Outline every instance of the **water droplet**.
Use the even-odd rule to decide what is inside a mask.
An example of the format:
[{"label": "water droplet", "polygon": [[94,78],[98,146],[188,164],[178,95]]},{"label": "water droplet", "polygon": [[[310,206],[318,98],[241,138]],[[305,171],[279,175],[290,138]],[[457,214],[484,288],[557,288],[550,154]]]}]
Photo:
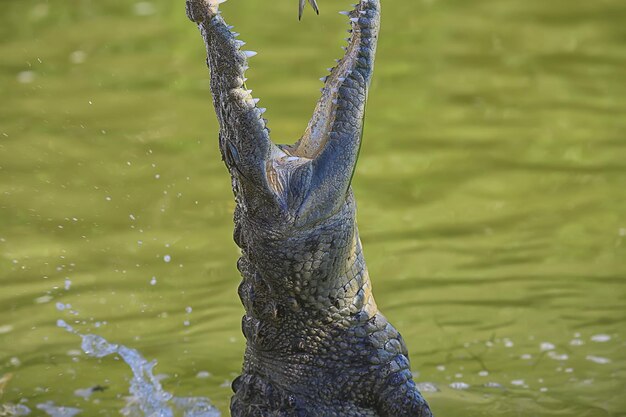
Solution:
[{"label": "water droplet", "polygon": [[150,285],[154,285],[153,286],[157,284],[157,280],[155,276],[154,276],[151,278]]},{"label": "water droplet", "polygon": [[32,83],[35,79],[35,73],[32,71],[23,71],[17,74],[17,81],[22,84],[28,84]]},{"label": "water droplet", "polygon": [[10,332],[15,328],[11,325],[3,325],[1,326],[0,327],[0,334],[5,334]]},{"label": "water droplet", "polygon": [[47,303],[53,299],[54,298],[50,295],[45,295],[40,297],[39,297],[34,300],[36,304],[43,304]]},{"label": "water droplet", "polygon": [[459,390],[466,390],[470,388],[470,385],[466,383],[462,382],[454,382],[449,385],[452,389]]},{"label": "water droplet", "polygon": [[148,16],[153,15],[156,11],[155,6],[150,2],[146,1],[142,1],[142,2],[135,3],[134,8],[134,13],[139,16]]},{"label": "water droplet", "polygon": [[86,54],[85,52],[80,50],[77,50],[71,53],[69,58],[71,63],[76,64],[81,64],[85,62],[86,58]]},{"label": "water droplet", "polygon": [[555,349],[555,345],[549,342],[542,342],[540,345],[540,350],[543,351],[548,351],[553,350]]},{"label": "water droplet", "polygon": [[54,402],[48,400],[48,402],[37,404],[36,408],[46,412],[49,416],[54,417],[72,417],[82,412],[82,410],[77,408],[58,406],[54,405]]},{"label": "water droplet", "polygon": [[58,319],[57,322],[57,327],[62,328],[72,333],[74,333],[74,329],[62,319]]},{"label": "water droplet", "polygon": [[525,381],[522,379],[518,379],[520,380],[513,380],[511,381],[511,385],[518,386],[523,386],[525,385]]},{"label": "water droplet", "polygon": [[611,340],[611,336],[607,334],[599,334],[591,336],[591,340],[594,342],[602,343],[607,342]]},{"label": "water droplet", "polygon": [[30,15],[33,19],[38,20],[43,18],[47,16],[49,12],[49,5],[45,3],[41,3],[34,6],[31,10]]},{"label": "water droplet", "polygon": [[433,383],[429,382],[420,382],[422,383],[417,383],[416,385],[419,391],[423,393],[426,392],[431,393],[440,391],[438,387]]},{"label": "water droplet", "polygon": [[94,392],[93,388],[89,387],[91,388],[77,389],[74,391],[74,395],[82,398],[86,400],[89,399],[89,398]]},{"label": "water droplet", "polygon": [[169,263],[171,260],[171,256],[169,255],[165,255],[163,258],[163,260],[167,263]]},{"label": "water droplet", "polygon": [[611,360],[607,358],[592,355],[588,355],[587,357],[586,355],[586,359],[597,364],[602,364],[602,365],[611,363]]},{"label": "water droplet", "polygon": [[559,354],[553,351],[551,351],[547,354],[550,358],[555,360],[564,361],[569,359],[569,356],[566,354]]}]

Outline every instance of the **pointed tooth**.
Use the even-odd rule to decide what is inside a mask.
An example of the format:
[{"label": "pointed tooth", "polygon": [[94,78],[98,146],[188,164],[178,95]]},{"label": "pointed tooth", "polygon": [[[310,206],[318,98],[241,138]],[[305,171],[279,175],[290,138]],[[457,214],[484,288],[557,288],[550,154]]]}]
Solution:
[{"label": "pointed tooth", "polygon": [[236,39],[235,43],[239,49],[240,48],[243,47],[246,43],[245,41],[237,40]]},{"label": "pointed tooth", "polygon": [[367,11],[362,10],[358,12],[362,15],[366,15],[367,13]]},{"label": "pointed tooth", "polygon": [[227,27],[230,31],[231,30],[235,27],[232,25],[227,25]]},{"label": "pointed tooth", "polygon": [[339,82],[343,83],[346,79],[345,77],[340,77],[338,78]]},{"label": "pointed tooth", "polygon": [[350,14],[350,12],[346,11],[341,11],[338,13],[345,16],[349,16]]},{"label": "pointed tooth", "polygon": [[360,18],[350,18],[349,20],[354,23],[358,23],[359,19]]},{"label": "pointed tooth", "polygon": [[329,72],[332,72],[334,68],[327,68],[328,73]]},{"label": "pointed tooth", "polygon": [[260,114],[264,114],[267,110],[267,108],[259,108]]},{"label": "pointed tooth", "polygon": [[333,99],[332,102],[335,106],[336,105],[338,104],[338,100],[337,99]]},{"label": "pointed tooth", "polygon": [[244,83],[247,82],[248,78],[244,77],[243,80]]},{"label": "pointed tooth", "polygon": [[246,57],[246,58],[250,58],[256,56],[257,54],[257,52],[253,51],[243,51],[243,52]]},{"label": "pointed tooth", "polygon": [[252,93],[252,90],[245,90],[244,93],[245,91],[246,95],[250,95],[251,97]]},{"label": "pointed tooth", "polygon": [[349,49],[345,46],[340,47],[345,51],[346,51]]},{"label": "pointed tooth", "polygon": [[218,2],[216,3],[220,4],[224,3],[228,0],[218,0]]},{"label": "pointed tooth", "polygon": [[232,35],[235,37],[239,37],[240,35],[240,33],[236,32],[232,32]]},{"label": "pointed tooth", "polygon": [[337,93],[338,92],[338,88],[332,88],[331,91],[333,93]]},{"label": "pointed tooth", "polygon": [[259,103],[260,101],[260,99],[258,98],[253,98],[253,101],[255,105]]}]

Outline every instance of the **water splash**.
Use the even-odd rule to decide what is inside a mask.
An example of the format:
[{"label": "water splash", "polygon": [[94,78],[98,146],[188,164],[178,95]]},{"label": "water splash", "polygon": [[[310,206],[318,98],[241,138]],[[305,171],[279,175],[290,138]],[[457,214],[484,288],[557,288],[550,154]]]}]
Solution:
[{"label": "water splash", "polygon": [[5,404],[0,404],[0,416],[14,417],[15,416],[26,416],[30,414],[31,410],[26,406],[22,404],[14,404],[9,403]]},{"label": "water splash", "polygon": [[48,402],[37,405],[37,409],[44,411],[48,415],[52,417],[73,417],[82,412],[82,410],[72,407],[56,406],[52,401],[48,401]]},{"label": "water splash", "polygon": [[81,334],[63,320],[57,320],[57,326],[82,338],[81,349],[90,357],[101,358],[115,354],[122,358],[131,369],[133,374],[129,389],[131,397],[127,404],[121,412],[124,416],[133,417],[173,417],[181,414],[185,417],[220,417],[219,411],[213,407],[208,399],[200,397],[175,397],[170,393],[164,390],[159,381],[154,375],[153,370],[156,365],[156,361],[148,361],[135,349],[129,348],[123,345],[109,343],[106,339],[100,336],[91,334],[85,335]]}]

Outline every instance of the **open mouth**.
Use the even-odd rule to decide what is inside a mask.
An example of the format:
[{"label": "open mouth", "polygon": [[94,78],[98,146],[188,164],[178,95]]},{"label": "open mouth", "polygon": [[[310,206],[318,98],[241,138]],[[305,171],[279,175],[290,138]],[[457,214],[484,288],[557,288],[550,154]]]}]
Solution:
[{"label": "open mouth", "polygon": [[[245,72],[248,68],[247,60],[257,53],[241,50],[245,44],[224,21],[216,6],[226,0],[187,0],[187,12],[190,19],[198,23],[207,47],[208,64],[211,70],[211,84],[216,112],[220,123],[220,149],[228,167],[253,188],[257,190],[266,188],[281,201],[286,198],[284,192],[295,172],[294,168],[306,163],[311,174],[307,201],[313,201],[315,193],[329,193],[333,189],[338,199],[347,192],[359,153],[368,89],[372,74],[379,26],[379,0],[360,0],[351,12],[340,12],[348,18],[350,27],[344,54],[322,79],[324,85],[312,116],[301,138],[294,145],[276,145],[272,143],[264,114],[266,110],[258,105],[259,101],[246,86]],[[318,199],[330,198],[330,194]],[[309,0],[315,8],[316,2]]]},{"label": "open mouth", "polygon": [[[369,38],[368,17],[368,0],[359,3],[352,12],[340,12],[349,18],[350,27],[348,31],[350,36],[346,38],[347,46],[342,47],[345,51],[344,56],[336,61],[336,65],[329,69],[329,74],[319,79],[324,82],[324,86],[321,90],[321,96],[317,103],[311,119],[303,135],[294,145],[281,145],[281,150],[285,152],[284,156],[287,161],[292,163],[299,159],[310,160],[316,158],[324,148],[335,128],[338,113],[354,103],[350,102],[359,98],[354,96],[354,82],[363,83],[363,75],[354,74],[358,67],[367,66],[365,62],[361,60],[370,58],[375,41]],[[367,68],[371,73],[371,62]]]}]

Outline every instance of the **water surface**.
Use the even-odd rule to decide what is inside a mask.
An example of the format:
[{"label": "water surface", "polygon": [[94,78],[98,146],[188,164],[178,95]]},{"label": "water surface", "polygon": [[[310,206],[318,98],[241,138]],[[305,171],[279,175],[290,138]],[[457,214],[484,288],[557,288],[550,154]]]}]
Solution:
[{"label": "water surface", "polygon": [[[622,1],[386,0],[376,72],[370,95],[364,143],[353,186],[359,203],[359,225],[378,305],[405,336],[418,382],[432,384],[438,392],[424,392],[437,416],[626,416],[626,128],[626,4]],[[86,416],[116,416],[126,405],[131,372],[121,359],[88,357],[80,350],[80,338],[57,327],[60,318],[84,334],[93,333],[159,361],[155,371],[165,390],[179,397],[208,397],[227,415],[230,382],[240,369],[244,340],[239,329],[243,311],[235,292],[240,278],[234,265],[239,252],[232,241],[232,192],[217,150],[217,126],[210,102],[202,42],[195,27],[185,19],[183,1],[24,0],[0,2],[0,379],[0,408],[20,403],[41,414],[49,404],[78,409]],[[249,85],[266,105],[275,142],[292,142],[301,136],[320,89],[319,78],[340,54],[346,19],[335,12],[349,6],[343,1],[323,1],[320,18],[310,13],[298,24],[295,1],[230,0],[222,9],[257,56],[252,59]],[[76,393],[97,386],[105,387],[86,398]]]}]

